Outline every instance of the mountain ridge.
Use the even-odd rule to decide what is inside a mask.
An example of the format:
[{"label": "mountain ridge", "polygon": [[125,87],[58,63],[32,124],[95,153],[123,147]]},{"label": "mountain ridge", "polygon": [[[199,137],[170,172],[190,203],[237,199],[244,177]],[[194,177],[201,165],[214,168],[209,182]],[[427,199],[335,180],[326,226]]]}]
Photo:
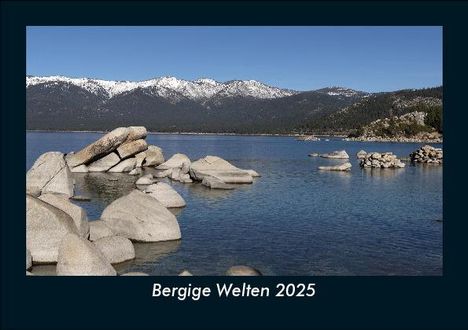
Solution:
[{"label": "mountain ridge", "polygon": [[[298,133],[311,132],[318,133],[322,130],[348,131],[355,129],[357,125],[349,125],[349,121],[358,118],[357,124],[362,125],[389,113],[403,114],[408,104],[414,106],[427,101],[428,97],[441,102],[441,87],[439,92],[420,90],[405,92],[393,92],[369,93],[338,86],[327,87],[310,91],[296,91],[269,86],[255,80],[232,80],[222,83],[209,78],[200,78],[193,81],[182,80],[174,77],[162,77],[140,82],[98,80],[87,78],[71,78],[60,76],[38,77],[26,75],[26,111],[27,129],[56,130],[108,130],[116,126],[145,125],[149,130],[163,132],[201,132],[249,134],[253,133],[268,134]],[[372,103],[378,102],[384,107],[394,107],[397,110],[376,108]],[[406,97],[398,97],[400,93]]]}]

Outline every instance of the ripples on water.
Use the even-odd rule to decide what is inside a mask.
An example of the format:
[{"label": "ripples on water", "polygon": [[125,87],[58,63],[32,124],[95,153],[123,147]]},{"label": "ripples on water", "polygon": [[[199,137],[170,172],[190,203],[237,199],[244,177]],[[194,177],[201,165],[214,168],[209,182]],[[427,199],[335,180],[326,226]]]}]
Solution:
[{"label": "ripples on water", "polygon": [[[368,151],[390,151],[404,158],[422,144],[347,142],[332,138],[328,141],[301,142],[289,137],[204,136],[190,135],[148,135],[147,142],[163,148],[166,159],[178,152],[186,154],[193,160],[209,155],[218,155],[239,167],[258,171],[263,176],[250,185],[241,185],[234,190],[211,190],[198,184],[184,184],[167,181],[186,199],[187,207],[176,212],[182,231],[182,241],[145,244],[135,244],[137,259],[117,265],[118,272],[141,271],[156,275],[176,275],[185,268],[196,275],[221,275],[231,266],[237,264],[251,265],[268,275],[442,275],[442,223],[437,221],[442,219],[442,166],[426,165],[408,166],[404,169],[360,169],[354,155],[361,149]],[[103,209],[112,201],[134,189],[135,177],[124,174],[95,174],[75,174],[78,193],[92,197],[92,202],[76,202],[86,209],[91,220],[99,219]],[[27,169],[31,167],[37,156],[48,151],[76,151],[100,137],[100,133],[44,133],[28,132],[27,137]],[[344,161],[306,157],[311,152],[323,153],[344,148],[350,156],[353,167],[349,173],[318,171],[317,166],[337,164]],[[46,273],[52,269],[44,266],[33,271]],[[115,182],[108,178],[119,178]]]}]

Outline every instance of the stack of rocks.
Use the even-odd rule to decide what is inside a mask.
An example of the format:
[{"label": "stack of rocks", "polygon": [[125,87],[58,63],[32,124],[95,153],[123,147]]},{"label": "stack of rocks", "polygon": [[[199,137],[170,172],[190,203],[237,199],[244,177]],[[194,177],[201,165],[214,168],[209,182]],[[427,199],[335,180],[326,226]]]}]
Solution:
[{"label": "stack of rocks", "polygon": [[143,166],[155,166],[164,162],[164,158],[161,149],[155,146],[148,146],[145,140],[147,133],[146,128],[141,126],[133,126],[131,127],[120,127],[112,131],[76,153],[70,153],[66,155],[65,159],[71,172],[108,172],[115,173],[130,172],[136,168]]},{"label": "stack of rocks", "polygon": [[442,148],[436,148],[429,145],[426,145],[415,151],[410,154],[410,158],[412,162],[421,163],[443,164],[443,152]]},{"label": "stack of rocks", "polygon": [[165,162],[157,166],[156,169],[161,170],[157,174],[158,178],[168,177],[172,180],[177,181],[184,183],[189,183],[193,182],[190,177],[189,172],[191,164],[191,160],[184,154],[176,153],[169,159]]},{"label": "stack of rocks", "polygon": [[357,159],[362,159],[366,157],[367,153],[366,151],[362,150],[360,150],[356,155]]},{"label": "stack of rocks", "polygon": [[403,162],[390,152],[381,153],[377,152],[373,152],[371,153],[367,153],[360,161],[360,166],[364,168],[402,168],[406,166]]}]

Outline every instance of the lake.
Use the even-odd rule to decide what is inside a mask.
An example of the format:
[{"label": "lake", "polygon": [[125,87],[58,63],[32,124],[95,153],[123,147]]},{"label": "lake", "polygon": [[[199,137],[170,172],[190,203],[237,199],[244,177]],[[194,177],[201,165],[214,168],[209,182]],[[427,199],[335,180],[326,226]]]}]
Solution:
[{"label": "lake", "polygon": [[[176,275],[185,269],[196,275],[223,275],[230,266],[244,264],[257,268],[266,275],[442,275],[443,263],[443,167],[434,165],[408,165],[403,169],[361,169],[355,155],[359,150],[389,152],[404,157],[424,144],[402,143],[349,142],[336,138],[312,142],[297,141],[292,137],[149,134],[146,142],[162,147],[166,160],[175,153],[185,153],[192,161],[211,154],[221,157],[241,168],[257,170],[263,177],[256,178],[253,184],[241,185],[234,190],[211,190],[198,183],[184,184],[165,179],[185,200],[188,206],[176,212],[183,238],[179,241],[158,243],[135,243],[137,259],[114,266],[118,272],[140,271],[155,275]],[[74,202],[85,208],[90,220],[98,219],[103,210],[110,202],[134,189],[137,178],[126,174],[115,174],[120,181],[110,181],[105,177],[111,174],[90,173],[86,174],[74,174],[77,193],[92,197],[90,202]],[[77,151],[100,137],[102,133],[27,132],[26,171],[41,154],[48,151]],[[338,164],[344,161],[307,156],[313,152],[323,153],[342,149],[347,150],[353,167],[349,173],[317,171],[317,166]],[[53,266],[34,266],[33,273],[43,274],[54,273]]]}]

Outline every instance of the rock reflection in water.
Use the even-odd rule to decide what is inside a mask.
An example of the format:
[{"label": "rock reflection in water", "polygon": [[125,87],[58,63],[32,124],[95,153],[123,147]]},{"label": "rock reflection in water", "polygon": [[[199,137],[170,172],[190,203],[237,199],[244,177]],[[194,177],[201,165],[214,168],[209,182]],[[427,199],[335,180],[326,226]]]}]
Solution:
[{"label": "rock reflection in water", "polygon": [[228,198],[232,194],[237,190],[241,190],[245,186],[250,186],[250,184],[240,185],[235,185],[235,189],[231,190],[217,189],[212,189],[205,186],[200,183],[196,183],[187,187],[190,193],[200,198],[210,200],[215,200]]},{"label": "rock reflection in water", "polygon": [[403,169],[399,168],[364,168],[363,167],[362,172],[364,176],[368,176],[380,178],[389,178],[398,176],[404,173],[404,167]]},{"label": "rock reflection in water", "polygon": [[97,202],[107,205],[135,189],[135,184],[136,177],[123,173],[75,173],[74,178],[76,183],[75,188],[79,194],[82,194],[90,197]]},{"label": "rock reflection in water", "polygon": [[177,252],[182,241],[178,240],[173,241],[150,243],[134,243],[136,259],[113,265],[119,274],[121,273],[137,271],[153,274],[158,271],[153,270],[161,260]]}]

